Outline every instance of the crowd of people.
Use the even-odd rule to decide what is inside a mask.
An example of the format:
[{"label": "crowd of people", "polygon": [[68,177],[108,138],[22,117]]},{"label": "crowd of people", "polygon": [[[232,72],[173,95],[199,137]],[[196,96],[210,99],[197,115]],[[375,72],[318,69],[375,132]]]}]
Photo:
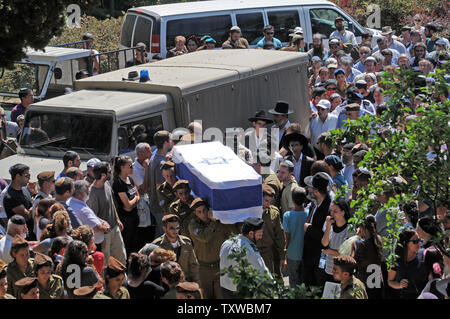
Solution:
[{"label": "crowd of people", "polygon": [[[428,200],[405,203],[401,209],[404,220],[397,245],[398,265],[388,271],[386,265],[387,253],[382,244],[383,237],[388,236],[387,215],[382,205],[397,194],[402,178],[396,175],[385,181],[383,194],[378,194],[379,209],[367,213],[364,223],[355,231],[350,231],[349,220],[352,215],[351,202],[372,177],[372,172],[358,165],[369,150],[369,145],[352,143],[333,145],[329,131],[345,127],[345,120],[354,120],[364,115],[377,116],[386,110],[388,98],[380,81],[382,72],[399,68],[417,70],[425,80],[432,80],[431,72],[448,61],[448,39],[436,37],[437,27],[429,23],[421,29],[421,17],[417,16],[413,27],[403,27],[399,38],[393,37],[393,30],[387,26],[382,28],[382,36],[372,48],[372,34],[364,34],[359,44],[351,31],[345,30],[344,20],[338,16],[326,50],[321,34],[314,35],[311,49],[306,50],[302,29],[297,27],[292,30],[290,45],[284,47],[274,36],[274,26],[265,26],[257,48],[304,52],[309,56],[310,119],[307,128],[288,120],[294,111],[288,103],[280,101],[267,113],[261,109],[248,119],[254,129],[235,144],[235,152],[262,177],[262,218],[249,218],[237,224],[225,224],[213,217],[212,209],[205,198],[196,197],[189,180],[179,178],[170,154],[175,144],[193,142],[195,130],[203,130],[195,122],[189,125],[190,134],[177,139],[166,131],[157,131],[153,137],[154,145],[139,143],[135,149],[136,159],[123,155],[116,156],[112,164],[92,157],[87,163],[87,172],[82,172],[80,156],[74,150],[64,153],[62,171],[40,171],[35,182],[30,182],[30,167],[20,163],[10,166],[10,184],[2,180],[0,200],[0,298],[41,299],[76,298],[112,299],[239,298],[236,285],[228,275],[219,273],[235,262],[228,257],[236,247],[248,247],[246,257],[254,268],[273,277],[287,277],[291,287],[301,284],[324,288],[327,282],[340,284],[340,298],[374,299],[393,298],[449,298],[450,252],[430,240],[450,228],[449,204],[436,208]],[[33,90],[24,89],[18,94],[22,102],[14,108],[9,122],[1,109],[2,138],[19,136],[25,110],[33,101]],[[168,57],[206,49],[214,49],[217,42],[206,34],[203,38],[177,36]],[[249,42],[243,38],[239,27],[235,26],[229,30],[229,39],[222,44],[223,49],[249,49]],[[130,65],[149,62],[141,56],[145,50],[144,44]],[[436,98],[440,103],[448,100],[448,87],[443,87]],[[277,153],[266,156],[261,150],[270,148],[275,142]],[[267,133],[272,128],[279,129],[278,137]],[[341,190],[349,190],[347,196],[334,196]],[[412,103],[413,108],[422,102],[419,95]],[[435,214],[441,223],[436,223]]]}]

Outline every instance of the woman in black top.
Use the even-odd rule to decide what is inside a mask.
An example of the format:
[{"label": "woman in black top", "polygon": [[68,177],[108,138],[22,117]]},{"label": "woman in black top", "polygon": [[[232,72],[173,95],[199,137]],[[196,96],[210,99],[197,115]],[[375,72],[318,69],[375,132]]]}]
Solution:
[{"label": "woman in black top", "polygon": [[131,253],[131,254],[128,260],[128,279],[125,286],[130,294],[130,299],[158,299],[162,296],[168,291],[168,287],[165,288],[147,279],[152,271],[150,257],[139,253]]},{"label": "woman in black top", "polygon": [[[375,217],[370,214],[365,217],[364,223],[358,228],[357,233],[360,238],[354,242],[353,256],[357,263],[357,270],[356,277],[362,281],[366,285],[366,289],[369,299],[382,299],[382,289],[383,285],[381,269],[382,253],[382,244],[381,237],[377,234]],[[371,287],[368,286],[368,280],[372,283]]]},{"label": "woman in black top", "polygon": [[127,255],[128,257],[132,252],[136,252],[140,247],[136,247],[137,239],[136,235],[139,223],[139,219],[136,206],[140,198],[137,188],[134,183],[134,182],[130,176],[133,172],[133,160],[128,156],[121,155],[116,157],[114,161],[114,177],[112,185],[112,188],[117,209],[118,215],[124,227],[122,233],[123,238]]},{"label": "woman in black top", "polygon": [[388,272],[388,282],[389,286],[400,291],[400,299],[417,299],[427,282],[427,276],[423,261],[423,250],[420,249],[420,239],[416,231],[411,227],[407,227],[401,231],[396,249],[396,253],[399,257],[397,261],[399,265]]}]

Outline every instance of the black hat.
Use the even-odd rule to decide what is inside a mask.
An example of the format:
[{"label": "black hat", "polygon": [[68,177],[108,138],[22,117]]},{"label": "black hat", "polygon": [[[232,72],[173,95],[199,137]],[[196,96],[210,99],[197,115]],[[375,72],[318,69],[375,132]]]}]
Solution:
[{"label": "black hat", "polygon": [[337,85],[337,81],[334,79],[328,79],[327,81],[326,79],[325,86],[324,84],[325,88],[329,85],[335,85],[335,86]]},{"label": "black hat", "polygon": [[19,215],[15,214],[17,215],[13,215],[10,219],[11,223],[15,224],[16,225],[25,225],[26,223],[26,222],[23,216]]},{"label": "black hat", "polygon": [[292,133],[285,135],[284,139],[285,145],[283,146],[287,149],[289,149],[289,145],[291,141],[298,141],[303,145],[303,149],[305,149],[306,148],[308,144],[308,139],[302,134],[297,132],[293,132],[295,133]]},{"label": "black hat", "polygon": [[122,78],[122,80],[130,81],[134,81],[139,79],[140,78],[139,75],[137,71],[132,71],[128,73],[128,78]]},{"label": "black hat", "polygon": [[264,222],[261,218],[253,217],[249,217],[244,220],[244,224],[243,226],[248,228],[251,231],[255,231],[263,228]]},{"label": "black hat", "polygon": [[265,121],[268,124],[274,123],[272,122],[274,121],[266,116],[266,112],[264,110],[260,110],[256,112],[254,116],[248,119],[251,122],[255,122],[259,120]]},{"label": "black hat", "polygon": [[305,184],[310,187],[314,188],[322,192],[327,192],[330,182],[330,178],[328,174],[324,172],[318,172],[313,176],[309,176],[304,179]]},{"label": "black hat", "polygon": [[429,216],[424,216],[426,217],[423,217],[418,220],[418,224],[425,233],[429,234],[434,237],[435,236],[437,236],[439,232],[442,232],[437,221],[433,220],[435,219]]},{"label": "black hat", "polygon": [[293,113],[293,112],[294,111],[289,109],[289,105],[287,102],[283,101],[277,101],[275,108],[269,110],[268,113],[273,114],[281,115],[285,115]]},{"label": "black hat", "polygon": [[344,145],[343,148],[343,149],[347,151],[351,151],[356,144],[354,143],[348,143]]}]

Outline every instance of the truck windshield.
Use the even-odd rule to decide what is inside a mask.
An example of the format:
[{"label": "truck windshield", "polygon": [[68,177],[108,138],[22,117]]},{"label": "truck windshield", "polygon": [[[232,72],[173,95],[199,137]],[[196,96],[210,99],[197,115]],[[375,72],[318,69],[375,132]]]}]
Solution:
[{"label": "truck windshield", "polygon": [[74,150],[81,154],[94,155],[109,155],[111,147],[111,139],[113,120],[112,116],[106,115],[80,114],[74,114],[51,112],[35,111],[31,110],[27,112],[23,132],[20,139],[20,146],[25,149],[36,149],[46,153],[54,150],[62,152],[69,150]]},{"label": "truck windshield", "polygon": [[23,63],[15,63],[13,69],[0,69],[0,93],[17,94],[21,88],[29,88],[33,90],[35,96],[39,96],[41,93],[48,73],[49,67],[48,65],[42,65]]}]

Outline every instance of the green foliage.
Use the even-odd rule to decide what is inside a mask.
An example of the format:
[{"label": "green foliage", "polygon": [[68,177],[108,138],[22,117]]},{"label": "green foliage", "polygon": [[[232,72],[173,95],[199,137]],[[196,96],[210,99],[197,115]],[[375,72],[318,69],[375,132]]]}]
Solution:
[{"label": "green foliage", "polygon": [[82,10],[87,9],[99,2],[95,1],[89,1],[85,0],[81,1],[65,0],[46,1],[34,0],[0,0],[0,16],[2,20],[0,27],[1,40],[0,55],[2,58],[0,61],[0,67],[12,67],[14,61],[20,60],[25,57],[23,49],[29,47],[36,49],[43,49],[54,35],[60,35],[65,24],[65,12],[68,5],[73,3],[79,4]]},{"label": "green foliage", "polygon": [[316,287],[312,287],[309,289],[303,284],[293,289],[285,285],[282,278],[271,278],[267,273],[263,275],[257,270],[253,268],[245,256],[248,249],[248,247],[243,247],[233,252],[228,258],[235,260],[236,264],[228,267],[222,271],[221,275],[227,274],[231,278],[233,279],[233,283],[237,285],[237,294],[240,298],[249,299],[318,299],[321,294],[321,290]]},{"label": "green foliage", "polygon": [[[414,199],[421,200],[428,199],[434,204],[434,211],[438,207],[443,206],[449,198],[449,180],[450,172],[448,142],[450,138],[450,128],[448,124],[450,101],[439,102],[437,90],[441,87],[448,87],[443,76],[449,72],[449,63],[441,69],[437,69],[433,76],[436,80],[435,84],[430,84],[419,89],[415,88],[423,81],[416,72],[409,70],[396,71],[392,73],[385,72],[381,84],[386,87],[385,95],[390,98],[387,111],[378,118],[367,116],[355,121],[347,121],[344,129],[332,131],[332,136],[334,143],[344,139],[348,142],[358,141],[370,145],[370,149],[359,166],[367,167],[373,174],[368,186],[358,191],[358,197],[351,203],[356,212],[350,222],[354,229],[362,223],[366,214],[376,212],[378,208],[387,210],[388,230],[388,235],[383,238],[384,249],[389,252],[388,265],[393,267],[395,259],[395,247],[397,240],[402,216],[399,210],[401,204]],[[400,194],[391,199],[382,208],[378,199],[388,187],[394,188],[385,182],[392,176],[402,176],[408,183],[402,187]],[[425,95],[422,103],[415,110],[416,118],[407,120],[407,116],[413,112],[411,103],[419,93]]]}]

